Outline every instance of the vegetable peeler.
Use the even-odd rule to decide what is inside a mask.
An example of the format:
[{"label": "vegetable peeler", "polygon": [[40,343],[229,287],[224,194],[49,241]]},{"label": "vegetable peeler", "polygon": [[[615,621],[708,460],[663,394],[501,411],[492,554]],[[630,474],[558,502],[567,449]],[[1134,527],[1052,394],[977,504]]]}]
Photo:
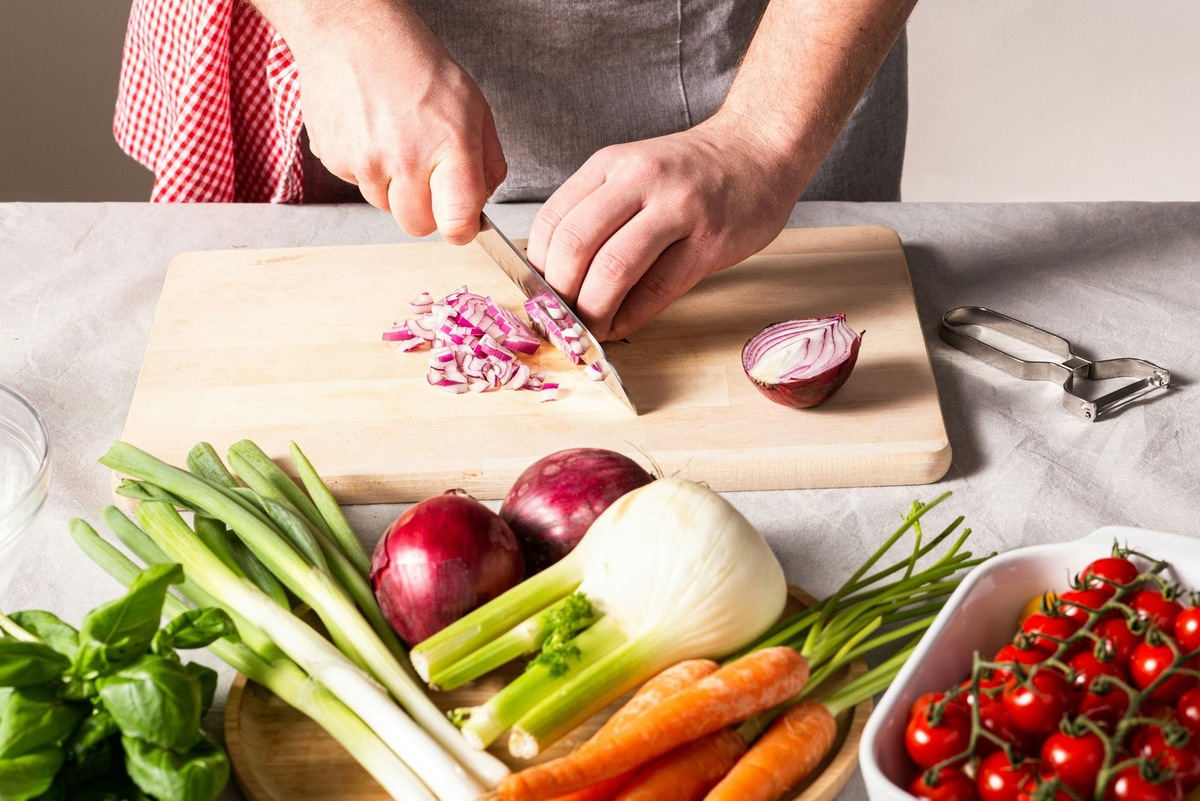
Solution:
[{"label": "vegetable peeler", "polygon": [[[942,317],[940,335],[943,341],[991,365],[1022,379],[1051,381],[1063,385],[1063,408],[1093,423],[1097,418],[1135,400],[1156,389],[1169,387],[1170,371],[1143,359],[1119,358],[1092,362],[1075,355],[1067,339],[981,306],[964,306],[948,310]],[[964,329],[970,326],[1003,334],[1061,357],[1061,361],[1038,361],[1024,359],[967,333]],[[1076,392],[1076,381],[1097,381],[1130,378],[1129,383],[1097,398],[1090,399]]]}]

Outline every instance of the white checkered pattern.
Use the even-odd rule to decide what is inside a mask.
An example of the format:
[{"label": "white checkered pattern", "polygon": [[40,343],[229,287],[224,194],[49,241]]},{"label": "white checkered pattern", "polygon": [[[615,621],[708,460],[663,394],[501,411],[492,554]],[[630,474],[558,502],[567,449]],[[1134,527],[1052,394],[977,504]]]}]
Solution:
[{"label": "white checkered pattern", "polygon": [[129,154],[156,174],[151,200],[158,202],[299,202],[302,198],[300,85],[294,61],[286,43],[245,0],[134,0],[127,32],[114,125],[116,140]]}]

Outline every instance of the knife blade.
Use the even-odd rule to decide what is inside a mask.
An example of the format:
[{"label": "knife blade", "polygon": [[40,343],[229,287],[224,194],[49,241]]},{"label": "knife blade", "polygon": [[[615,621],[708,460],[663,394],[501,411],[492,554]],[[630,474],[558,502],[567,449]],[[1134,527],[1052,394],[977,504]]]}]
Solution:
[{"label": "knife blade", "polygon": [[[514,283],[520,288],[527,299],[540,294],[548,294],[565,309],[571,309],[544,279],[539,271],[530,263],[525,255],[484,213],[481,217],[481,227],[475,241]],[[583,354],[584,364],[578,366],[582,369],[598,361],[602,361],[604,377],[602,382],[609,391],[620,400],[637,416],[638,411],[627,391],[623,382],[606,355],[599,341],[571,310],[582,333],[581,337],[591,344]]]}]

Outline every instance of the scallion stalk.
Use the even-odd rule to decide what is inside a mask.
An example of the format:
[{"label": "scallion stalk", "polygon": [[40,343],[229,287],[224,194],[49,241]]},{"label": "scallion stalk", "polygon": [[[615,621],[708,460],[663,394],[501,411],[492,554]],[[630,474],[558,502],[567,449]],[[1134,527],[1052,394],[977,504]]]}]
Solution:
[{"label": "scallion stalk", "polygon": [[[322,685],[307,675],[291,659],[281,656],[268,661],[244,645],[221,639],[208,646],[212,653],[251,680],[269,690],[286,703],[312,719],[333,737],[394,798],[435,801],[429,790],[403,761],[357,716]],[[89,557],[122,584],[129,585],[140,570],[137,565],[108,543],[83,520],[71,520],[71,535]],[[169,594],[164,602],[164,612],[171,617],[184,613],[189,607]],[[238,633],[244,635],[249,624],[240,624]]]},{"label": "scallion stalk", "polygon": [[417,684],[395,655],[379,637],[338,583],[327,574],[311,567],[277,533],[271,525],[223,490],[180,469],[167,464],[127,443],[116,442],[100,461],[118,472],[150,482],[192,502],[230,527],[285,586],[312,608],[347,655],[366,666],[408,713],[483,784],[491,788],[508,772],[508,768],[493,756],[473,749]]}]

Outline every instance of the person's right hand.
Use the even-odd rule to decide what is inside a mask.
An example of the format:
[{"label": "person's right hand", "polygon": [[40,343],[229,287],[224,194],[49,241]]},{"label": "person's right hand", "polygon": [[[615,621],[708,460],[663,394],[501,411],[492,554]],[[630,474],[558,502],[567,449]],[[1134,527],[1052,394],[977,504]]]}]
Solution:
[{"label": "person's right hand", "polygon": [[476,236],[483,204],[506,175],[506,165],[491,111],[478,86],[404,0],[370,0],[347,6],[306,29],[306,35],[287,39],[297,62],[301,91],[301,108],[312,151],[332,174],[358,186],[367,202],[391,214],[403,230],[412,236],[425,236],[437,231],[450,243],[465,244]]}]

